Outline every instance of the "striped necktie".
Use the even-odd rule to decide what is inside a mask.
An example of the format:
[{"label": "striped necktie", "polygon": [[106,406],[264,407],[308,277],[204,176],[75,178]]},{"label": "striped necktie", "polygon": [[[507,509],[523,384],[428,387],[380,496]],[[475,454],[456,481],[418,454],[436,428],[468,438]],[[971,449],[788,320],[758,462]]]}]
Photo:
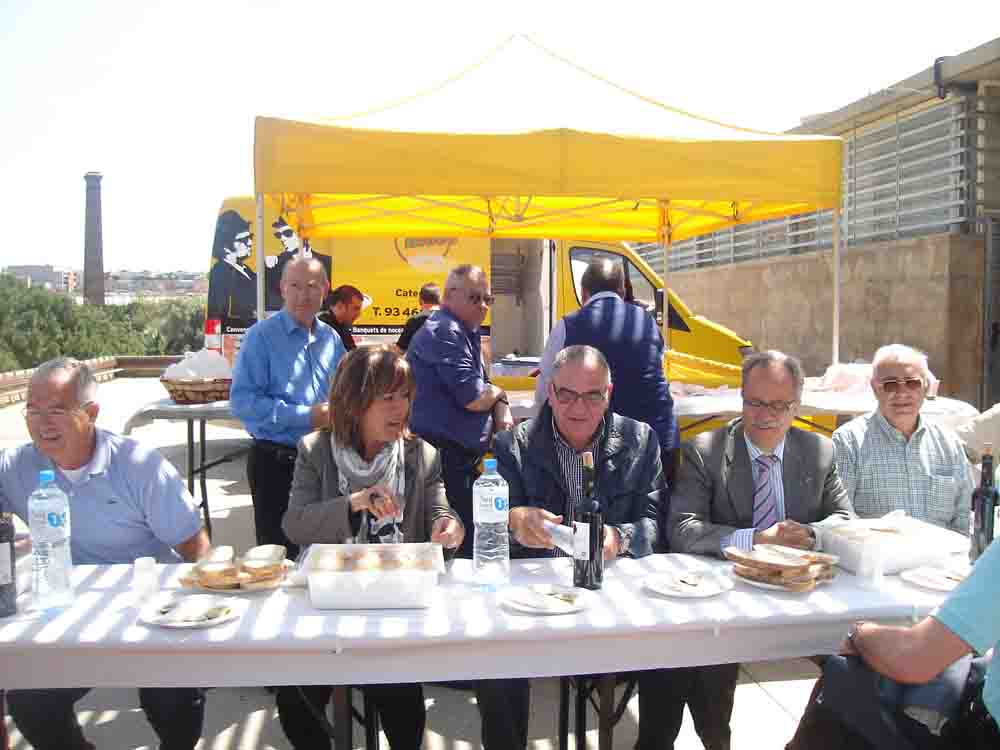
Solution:
[{"label": "striped necktie", "polygon": [[764,530],[769,528],[779,521],[775,493],[771,483],[771,471],[778,460],[776,456],[770,455],[760,455],[755,460],[757,467],[757,479],[755,484],[753,500],[753,525],[755,529]]}]

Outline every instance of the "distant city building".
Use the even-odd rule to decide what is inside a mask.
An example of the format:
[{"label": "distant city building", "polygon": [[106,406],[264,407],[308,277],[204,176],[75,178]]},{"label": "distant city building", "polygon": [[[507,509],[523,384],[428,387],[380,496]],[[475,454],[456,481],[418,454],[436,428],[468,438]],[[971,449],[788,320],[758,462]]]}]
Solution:
[{"label": "distant city building", "polygon": [[77,290],[79,276],[76,270],[57,267],[50,265],[16,265],[5,267],[5,272],[24,281],[30,286],[38,286],[60,292],[67,293],[73,293]]}]

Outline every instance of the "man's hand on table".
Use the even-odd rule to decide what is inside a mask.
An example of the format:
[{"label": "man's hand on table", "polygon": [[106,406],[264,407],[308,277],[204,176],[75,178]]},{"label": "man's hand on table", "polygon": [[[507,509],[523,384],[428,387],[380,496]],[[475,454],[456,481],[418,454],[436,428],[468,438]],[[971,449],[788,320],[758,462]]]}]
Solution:
[{"label": "man's hand on table", "polygon": [[551,536],[544,526],[546,520],[556,524],[561,524],[564,517],[555,515],[543,509],[526,507],[518,507],[510,510],[509,517],[509,526],[516,540],[525,547],[552,549],[554,544]]},{"label": "man's hand on table", "polygon": [[778,523],[762,531],[754,532],[754,544],[774,544],[806,549],[813,549],[815,545],[815,536],[810,527],[791,520],[786,520]]},{"label": "man's hand on table", "polygon": [[462,524],[454,518],[448,516],[444,516],[437,519],[433,524],[431,536],[431,542],[440,543],[446,548],[457,548],[462,542],[464,538],[464,528]]}]

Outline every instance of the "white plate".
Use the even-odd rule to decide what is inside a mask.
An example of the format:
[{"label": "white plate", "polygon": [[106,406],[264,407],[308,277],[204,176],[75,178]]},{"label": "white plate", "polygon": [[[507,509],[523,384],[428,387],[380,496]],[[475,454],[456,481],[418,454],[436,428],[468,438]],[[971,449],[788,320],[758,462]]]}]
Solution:
[{"label": "white plate", "polygon": [[[732,589],[734,585],[732,579],[716,575],[710,572],[672,572],[658,574],[647,577],[643,583],[644,587],[655,594],[668,597],[691,598],[703,598],[715,596],[726,592]],[[692,580],[698,581],[695,585],[691,585]]]},{"label": "white plate", "polygon": [[[536,584],[526,587],[514,587],[503,590],[497,597],[504,606],[521,613],[544,615],[558,615],[575,613],[583,610],[588,604],[588,592],[580,588],[545,584]],[[552,595],[555,594],[571,595],[575,600],[571,603]]]},{"label": "white plate", "polygon": [[732,572],[732,578],[736,581],[761,589],[773,591],[778,591],[791,594],[804,594],[811,593],[814,589],[802,591],[793,591],[788,589],[783,586],[754,580],[742,577]]},{"label": "white plate", "polygon": [[949,592],[959,585],[960,581],[950,578],[955,574],[947,569],[927,566],[902,571],[899,575],[902,580],[921,588],[944,592]]},{"label": "white plate", "polygon": [[[191,629],[212,627],[234,620],[240,616],[234,601],[208,595],[193,595],[161,600],[140,612],[139,620],[149,625],[177,629]],[[181,607],[195,613],[219,606],[223,611],[217,615],[208,619],[172,619],[171,614]]]}]

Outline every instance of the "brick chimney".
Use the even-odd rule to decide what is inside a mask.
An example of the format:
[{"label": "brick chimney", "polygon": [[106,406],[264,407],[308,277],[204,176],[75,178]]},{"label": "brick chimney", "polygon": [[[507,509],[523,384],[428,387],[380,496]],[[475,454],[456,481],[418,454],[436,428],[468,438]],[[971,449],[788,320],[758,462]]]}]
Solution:
[{"label": "brick chimney", "polygon": [[105,302],[101,205],[101,184],[102,174],[98,172],[88,172],[84,177],[86,184],[84,283],[84,298],[86,303],[104,306]]}]

